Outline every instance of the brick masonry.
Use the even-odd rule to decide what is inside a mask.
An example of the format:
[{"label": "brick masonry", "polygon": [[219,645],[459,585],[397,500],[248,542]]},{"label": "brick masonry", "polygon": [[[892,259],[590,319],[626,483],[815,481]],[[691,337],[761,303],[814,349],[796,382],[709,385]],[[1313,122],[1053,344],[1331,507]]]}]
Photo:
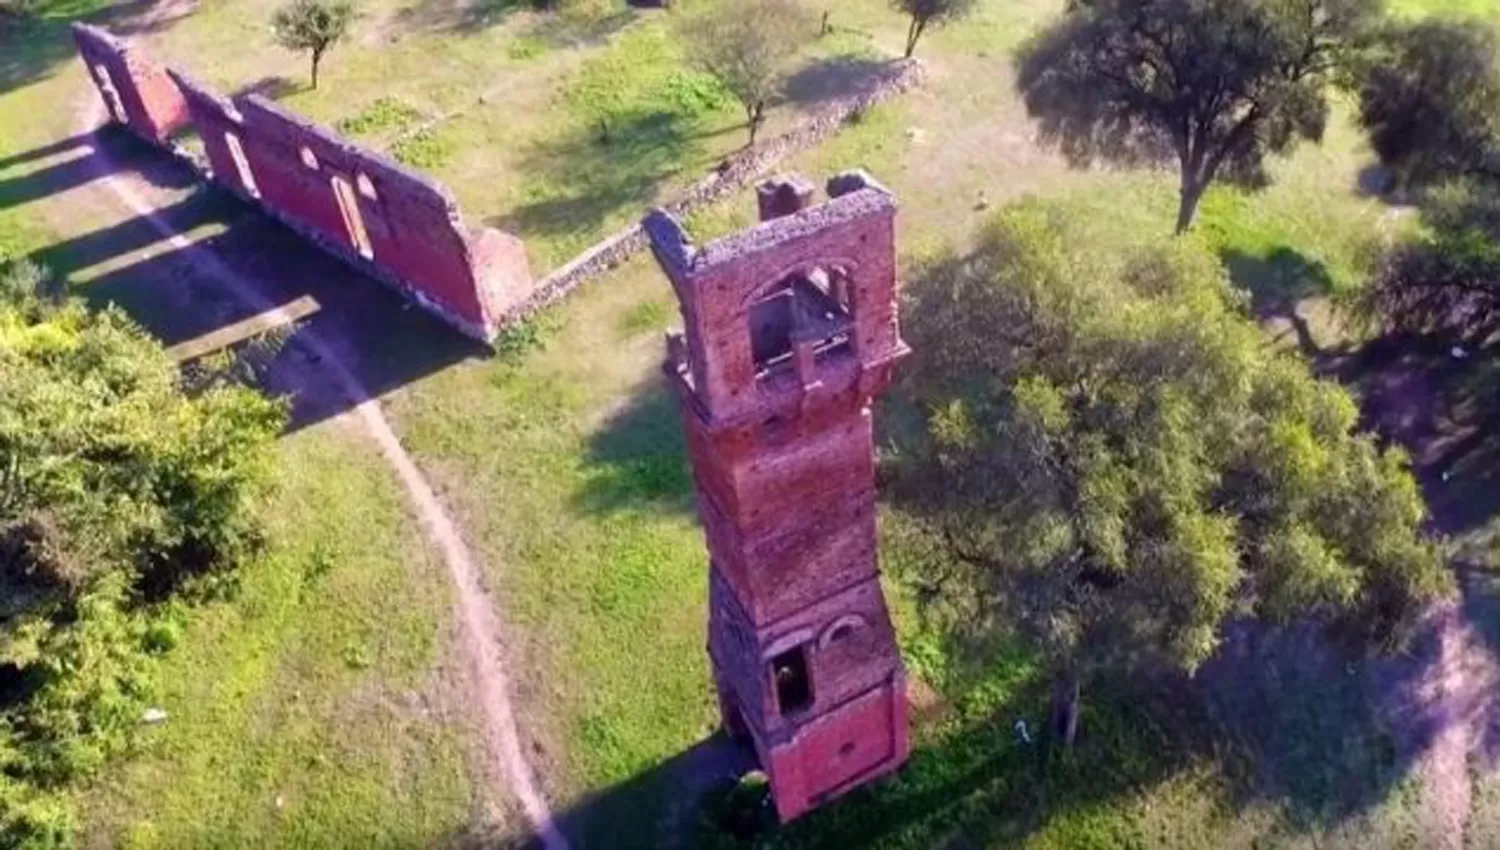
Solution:
[{"label": "brick masonry", "polygon": [[205,176],[276,218],[356,268],[391,285],[467,335],[489,343],[507,318],[532,297],[535,289],[522,240],[494,229],[467,227],[449,190],[431,179],[283,109],[257,95],[226,99],[174,69],[163,68],[132,46],[93,26],[74,24],[75,41],[112,119],[150,143],[173,149],[172,135],[190,125],[202,139],[208,159]]},{"label": "brick masonry", "polygon": [[879,582],[871,401],[890,384],[896,364],[909,353],[898,328],[894,196],[866,175],[853,171],[828,181],[829,201],[812,206],[812,186],[797,178],[779,178],[759,186],[760,225],[702,246],[695,246],[674,215],[658,209],[642,223],[658,262],[678,294],[685,331],[669,338],[664,370],[679,399],[710,560],[709,649],[725,726],[749,737],[768,776],[779,814],[785,821],[900,767],[909,753],[905,673]]}]

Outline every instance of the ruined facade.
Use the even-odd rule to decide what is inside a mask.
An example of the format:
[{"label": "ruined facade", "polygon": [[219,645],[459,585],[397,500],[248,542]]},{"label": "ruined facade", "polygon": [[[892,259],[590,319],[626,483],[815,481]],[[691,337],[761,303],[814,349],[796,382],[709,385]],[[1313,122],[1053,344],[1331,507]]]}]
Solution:
[{"label": "ruined facade", "polygon": [[858,172],[837,176],[828,183],[829,201],[813,206],[813,186],[795,177],[768,181],[759,189],[760,225],[698,248],[673,217],[656,210],[644,222],[655,255],[678,293],[685,333],[670,338],[664,371],[679,397],[710,559],[709,649],[725,726],[751,739],[784,821],[899,767],[909,754],[905,675],[879,582],[871,405],[909,350],[899,336],[896,307],[895,202],[890,192]]},{"label": "ruined facade", "polygon": [[534,288],[522,241],[492,228],[467,228],[450,193],[435,181],[287,111],[255,94],[228,100],[173,69],[162,68],[134,48],[97,28],[74,24],[75,41],[112,118],[149,142],[170,147],[172,134],[187,124],[199,135],[208,158],[208,176],[223,187],[275,217],[356,268],[391,285],[466,334],[488,343],[512,308],[525,302]]}]

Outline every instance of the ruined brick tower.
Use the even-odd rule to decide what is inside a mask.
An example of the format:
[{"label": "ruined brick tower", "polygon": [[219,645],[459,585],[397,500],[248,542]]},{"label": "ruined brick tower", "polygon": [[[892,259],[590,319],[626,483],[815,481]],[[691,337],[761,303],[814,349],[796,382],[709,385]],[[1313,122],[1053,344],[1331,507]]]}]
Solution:
[{"label": "ruined brick tower", "polygon": [[643,222],[658,260],[679,297],[686,333],[669,337],[665,372],[679,396],[711,563],[709,649],[725,726],[752,741],[784,822],[901,766],[909,752],[905,675],[878,576],[871,400],[889,385],[895,364],[908,353],[897,323],[893,195],[862,172],[851,172],[828,181],[829,201],[810,207],[814,187],[796,177],[769,181],[759,186],[760,225],[697,248],[672,216],[656,210]]}]

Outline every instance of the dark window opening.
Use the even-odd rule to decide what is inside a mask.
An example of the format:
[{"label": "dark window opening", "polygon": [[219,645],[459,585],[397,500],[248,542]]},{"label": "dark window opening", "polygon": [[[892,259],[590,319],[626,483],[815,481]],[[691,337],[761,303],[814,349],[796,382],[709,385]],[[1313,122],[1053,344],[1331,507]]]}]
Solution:
[{"label": "dark window opening", "polygon": [[812,690],[808,671],[805,647],[799,646],[775,656],[772,662],[772,673],[776,689],[779,710],[784,715],[804,710],[812,705]]},{"label": "dark window opening", "polygon": [[791,275],[750,307],[749,316],[751,351],[758,377],[764,377],[792,364],[794,348],[809,343],[817,360],[821,361],[832,355],[850,350],[852,343],[852,308],[849,278],[840,268],[819,268]]}]

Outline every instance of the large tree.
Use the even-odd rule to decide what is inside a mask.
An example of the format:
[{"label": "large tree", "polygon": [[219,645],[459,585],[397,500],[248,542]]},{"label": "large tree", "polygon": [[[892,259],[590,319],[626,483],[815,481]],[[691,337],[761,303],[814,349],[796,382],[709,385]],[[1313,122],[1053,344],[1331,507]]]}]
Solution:
[{"label": "large tree", "polygon": [[788,61],[816,34],[815,25],[799,0],[736,0],[715,5],[686,19],[681,26],[689,59],[699,69],[717,78],[740,103],[746,114],[750,145],[754,143],[768,106],[781,90]]},{"label": "large tree", "polygon": [[1493,30],[1471,21],[1433,19],[1388,30],[1367,62],[1360,80],[1360,121],[1369,133],[1375,151],[1405,184],[1418,185],[1458,177],[1477,176],[1492,180],[1500,179],[1500,39]]},{"label": "large tree", "polygon": [[1217,179],[1256,189],[1269,183],[1266,158],[1290,151],[1299,139],[1320,140],[1330,112],[1324,91],[1352,45],[1361,42],[1375,14],[1378,0],[1073,0],[1061,19],[1030,41],[1018,56],[1018,84],[1030,113],[1040,121],[1043,137],[1057,144],[1076,165],[1102,160],[1127,164],[1175,164],[1179,174],[1178,234],[1189,229],[1204,191]]},{"label": "large tree", "polygon": [[910,18],[905,46],[904,57],[911,58],[919,40],[929,26],[940,25],[966,17],[971,13],[977,4],[977,0],[891,0],[892,6]]},{"label": "large tree", "polygon": [[318,86],[320,64],[325,53],[346,36],[357,15],[353,0],[291,0],[275,11],[272,20],[272,29],[277,44],[290,51],[309,53],[311,62],[311,87],[315,90]]},{"label": "large tree", "polygon": [[931,598],[963,601],[963,623],[1021,629],[1040,645],[1056,684],[1054,728],[1069,742],[1077,729],[1081,687],[1095,671],[1163,663],[1190,670],[1214,653],[1227,620],[1244,614],[1277,620],[1322,618],[1382,641],[1397,641],[1428,601],[1446,592],[1449,583],[1434,544],[1423,538],[1424,504],[1404,455],[1357,431],[1358,409],[1344,388],[1313,378],[1301,360],[1270,350],[1214,256],[1187,239],[1156,247],[1121,263],[1088,253],[1055,211],[1026,207],[1006,211],[984,231],[971,255],[940,259],[915,275],[906,333],[917,355],[906,385],[925,416],[926,430],[894,463],[892,492],[943,553],[923,578]]}]

